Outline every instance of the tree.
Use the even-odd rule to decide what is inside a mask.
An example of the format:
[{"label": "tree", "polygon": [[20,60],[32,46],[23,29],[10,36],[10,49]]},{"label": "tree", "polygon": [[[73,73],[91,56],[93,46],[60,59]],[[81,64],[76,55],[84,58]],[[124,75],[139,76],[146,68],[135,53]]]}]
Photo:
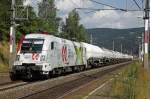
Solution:
[{"label": "tree", "polygon": [[[43,31],[49,32],[54,35],[56,34],[58,30],[58,26],[59,22],[60,19],[56,17],[56,9],[54,4],[54,0],[44,0],[40,3],[39,4],[39,8],[38,15],[36,15],[36,14],[31,6],[28,9],[29,12],[27,13],[29,13],[28,20],[22,21],[17,23],[20,23],[19,27],[17,29],[17,38],[21,38],[19,37],[24,33],[26,34],[31,33],[38,32],[40,31],[38,30]],[[20,13],[19,11],[18,13]],[[23,16],[25,16],[24,14]]]},{"label": "tree", "polygon": [[[0,3],[0,17],[1,15],[0,20],[0,41],[4,40],[3,41],[9,40],[10,25],[11,23],[10,24],[11,20],[11,0],[1,0]],[[28,7],[29,14],[29,18],[28,20],[24,20],[23,22],[23,20],[19,21],[16,20],[16,23],[20,25],[18,26],[17,27],[16,34],[16,38],[19,39],[23,32],[24,33],[28,33],[37,31],[38,24],[37,17],[32,7]],[[18,8],[17,4],[18,5],[23,5],[23,0],[16,0],[16,17],[22,17],[26,16],[26,11],[22,12],[24,8]],[[21,12],[21,15],[18,16],[18,14],[20,14]]]},{"label": "tree", "polygon": [[88,39],[86,30],[83,25],[80,25],[79,27],[79,31],[78,35],[79,33],[78,37],[79,41],[85,42],[89,42]]},{"label": "tree", "polygon": [[80,20],[79,14],[75,11],[77,10],[74,10],[70,12],[68,18],[66,19],[66,23],[63,27],[63,31],[62,36],[63,37],[67,39],[78,41],[86,41],[86,32],[84,26],[79,24],[79,20]]},{"label": "tree", "polygon": [[60,19],[55,15],[57,15],[56,11],[57,9],[55,7],[54,0],[43,0],[39,5],[39,11],[38,15],[40,22],[39,28],[45,31],[50,32],[55,35],[56,33],[57,31],[58,33],[59,21]]},{"label": "tree", "polygon": [[[40,23],[38,20],[38,19],[32,7],[30,5],[28,8],[28,19],[27,20],[17,21],[18,24],[19,22],[19,26],[17,28],[17,32],[16,30],[17,34],[16,35],[18,36],[16,36],[18,40],[23,33],[25,34],[37,32],[38,29],[37,29]],[[23,13],[25,14],[21,16],[25,16],[26,13]]]},{"label": "tree", "polygon": [[1,15],[0,20],[0,41],[5,40],[7,40],[8,35],[9,37],[9,33],[10,19],[10,10],[9,12],[10,8],[10,3],[11,5],[10,0],[1,0],[0,3],[0,17]]}]

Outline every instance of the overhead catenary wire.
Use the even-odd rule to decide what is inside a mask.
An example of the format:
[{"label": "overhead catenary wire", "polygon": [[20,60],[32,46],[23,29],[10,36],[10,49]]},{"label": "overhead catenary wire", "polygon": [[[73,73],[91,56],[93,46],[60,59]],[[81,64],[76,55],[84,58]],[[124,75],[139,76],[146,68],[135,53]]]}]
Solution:
[{"label": "overhead catenary wire", "polygon": [[[143,7],[141,8],[136,0],[133,1],[137,3],[133,3],[137,5],[139,9],[127,9],[127,0],[126,1],[126,8],[124,9],[125,8],[120,8],[107,4],[94,0],[88,0],[90,1],[94,3],[95,3],[105,6],[110,7],[110,9],[108,8],[109,9],[99,8],[82,8],[78,7],[80,8],[76,8],[74,9],[83,10],[89,10],[88,14],[89,13],[92,12],[105,10],[110,11],[108,10],[112,11],[111,10],[115,10],[127,12],[129,11],[136,12],[140,12],[144,11]],[[145,0],[140,1],[142,2],[142,6],[143,5],[143,1]],[[111,8],[112,8],[113,9],[111,9]]]},{"label": "overhead catenary wire", "polygon": [[73,0],[69,0],[76,6],[79,7],[79,5],[77,5]]},{"label": "overhead catenary wire", "polygon": [[128,0],[126,0],[126,10],[128,9],[128,5],[127,4],[128,4]]},{"label": "overhead catenary wire", "polygon": [[144,9],[144,0],[140,1],[142,2],[142,9]]},{"label": "overhead catenary wire", "polygon": [[136,5],[140,10],[141,8],[139,5],[136,0],[133,0]]},{"label": "overhead catenary wire", "polygon": [[74,9],[85,10],[97,11],[106,10],[113,10],[126,11],[124,12],[128,11],[139,12],[144,10],[127,10],[123,9],[125,10],[115,9],[109,9],[99,8],[95,9],[97,8],[76,8]]},{"label": "overhead catenary wire", "polygon": [[88,0],[90,1],[101,5],[109,7],[123,11],[126,11],[126,9],[119,8],[111,5],[99,2],[95,0]]}]

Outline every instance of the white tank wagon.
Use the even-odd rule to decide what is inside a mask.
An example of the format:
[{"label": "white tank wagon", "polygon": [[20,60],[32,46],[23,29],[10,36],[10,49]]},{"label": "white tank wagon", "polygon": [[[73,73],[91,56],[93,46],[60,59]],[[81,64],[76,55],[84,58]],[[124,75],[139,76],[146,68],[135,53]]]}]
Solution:
[{"label": "white tank wagon", "polygon": [[109,60],[110,62],[108,63],[112,64],[116,64],[118,60],[118,56],[116,51],[108,50],[111,52]]},{"label": "white tank wagon", "polygon": [[43,77],[47,77],[51,75],[52,74],[59,74],[63,72],[72,71],[70,70],[78,71],[84,69],[86,64],[85,54],[85,50],[81,45],[81,44],[76,42],[72,42],[72,41],[56,37],[51,35],[41,34],[27,34],[24,39],[22,45],[17,54],[17,57],[15,62],[10,73],[10,78],[13,80],[20,78],[20,77],[24,79],[25,78],[30,79],[36,77],[42,76]]},{"label": "white tank wagon", "polygon": [[117,54],[117,58],[118,62],[117,63],[128,61],[133,59],[130,57],[129,58],[127,54],[119,53],[121,52],[116,52]]},{"label": "white tank wagon", "polygon": [[115,51],[110,50],[103,48],[104,53],[103,64],[103,65],[107,65],[119,63],[131,60],[132,58],[131,57],[127,57],[126,54],[125,54]]},{"label": "white tank wagon", "polygon": [[119,63],[121,58],[122,58],[122,54],[121,56],[120,52],[114,51],[114,57],[113,62],[115,63]]},{"label": "white tank wagon", "polygon": [[116,58],[114,56],[114,52],[110,50],[103,48],[102,47],[104,55],[103,56],[103,65],[107,65],[112,64],[112,59]]},{"label": "white tank wagon", "polygon": [[124,54],[124,60],[128,61],[133,59],[133,56],[126,54]]},{"label": "white tank wagon", "polygon": [[85,57],[86,55],[87,64],[89,67],[92,66],[94,67],[101,66],[103,62],[102,61],[102,60],[104,56],[104,52],[100,47],[86,43],[82,43],[84,42],[81,43],[84,48],[86,49],[86,53]]}]

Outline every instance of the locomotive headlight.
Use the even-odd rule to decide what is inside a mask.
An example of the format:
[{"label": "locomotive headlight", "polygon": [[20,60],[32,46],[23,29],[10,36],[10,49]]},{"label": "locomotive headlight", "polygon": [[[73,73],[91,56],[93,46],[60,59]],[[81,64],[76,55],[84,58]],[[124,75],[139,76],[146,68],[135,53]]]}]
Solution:
[{"label": "locomotive headlight", "polygon": [[20,57],[20,55],[17,55],[16,57],[16,61],[19,61]]},{"label": "locomotive headlight", "polygon": [[45,61],[46,57],[45,55],[41,55],[40,61]]}]

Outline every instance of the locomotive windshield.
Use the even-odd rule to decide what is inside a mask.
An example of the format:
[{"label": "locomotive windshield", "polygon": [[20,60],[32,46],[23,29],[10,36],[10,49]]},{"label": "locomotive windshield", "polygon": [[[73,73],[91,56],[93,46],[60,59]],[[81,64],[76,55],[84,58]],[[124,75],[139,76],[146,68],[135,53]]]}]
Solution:
[{"label": "locomotive windshield", "polygon": [[22,44],[21,49],[21,53],[41,53],[43,47],[44,41],[44,39],[25,39]]}]

